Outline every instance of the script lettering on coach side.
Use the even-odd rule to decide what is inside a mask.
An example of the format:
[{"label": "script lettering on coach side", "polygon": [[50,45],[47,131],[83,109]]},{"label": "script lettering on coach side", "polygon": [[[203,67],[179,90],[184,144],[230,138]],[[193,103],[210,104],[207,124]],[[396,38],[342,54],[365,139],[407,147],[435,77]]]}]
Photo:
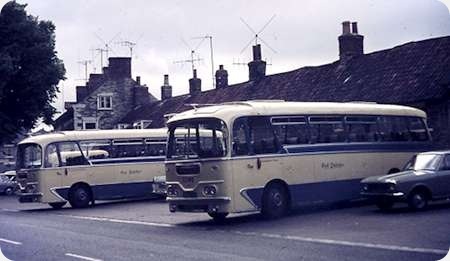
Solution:
[{"label": "script lettering on coach side", "polygon": [[330,169],[343,168],[344,166],[344,164],[339,162],[322,162],[321,164],[321,168],[324,169]]},{"label": "script lettering on coach side", "polygon": [[143,171],[139,170],[121,170],[120,173],[122,175],[134,175],[139,174]]}]

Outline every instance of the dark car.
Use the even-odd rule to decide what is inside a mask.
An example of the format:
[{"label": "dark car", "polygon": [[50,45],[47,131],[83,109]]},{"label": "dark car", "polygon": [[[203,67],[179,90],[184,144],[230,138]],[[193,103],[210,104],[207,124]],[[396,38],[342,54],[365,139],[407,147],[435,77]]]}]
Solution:
[{"label": "dark car", "polygon": [[6,195],[11,195],[18,189],[18,185],[16,180],[15,171],[7,171],[7,172],[0,174],[0,193],[4,193]]},{"label": "dark car", "polygon": [[362,189],[361,194],[367,198],[374,199],[378,207],[382,210],[386,210],[391,209],[395,202],[404,202],[408,203],[409,207],[415,210],[420,210],[426,208],[430,200],[438,200],[450,198],[450,151],[435,151],[422,153],[415,155],[406,165],[403,171],[398,173],[381,176],[370,177],[361,181]]}]

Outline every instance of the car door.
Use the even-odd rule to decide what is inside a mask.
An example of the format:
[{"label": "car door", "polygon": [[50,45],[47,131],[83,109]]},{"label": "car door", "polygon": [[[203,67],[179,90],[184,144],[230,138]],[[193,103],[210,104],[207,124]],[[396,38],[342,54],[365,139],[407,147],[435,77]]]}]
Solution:
[{"label": "car door", "polygon": [[436,183],[436,187],[434,192],[436,197],[446,197],[450,196],[450,154],[446,154],[448,155],[445,155],[441,164],[440,170],[436,173],[438,182]]}]

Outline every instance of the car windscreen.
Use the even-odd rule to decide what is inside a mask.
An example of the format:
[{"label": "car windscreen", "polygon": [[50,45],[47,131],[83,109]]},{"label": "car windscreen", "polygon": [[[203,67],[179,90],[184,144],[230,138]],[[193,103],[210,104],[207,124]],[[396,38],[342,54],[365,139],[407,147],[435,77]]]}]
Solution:
[{"label": "car windscreen", "polygon": [[437,154],[419,154],[415,156],[414,156],[405,168],[408,170],[436,170],[440,167],[439,166],[442,156]]}]

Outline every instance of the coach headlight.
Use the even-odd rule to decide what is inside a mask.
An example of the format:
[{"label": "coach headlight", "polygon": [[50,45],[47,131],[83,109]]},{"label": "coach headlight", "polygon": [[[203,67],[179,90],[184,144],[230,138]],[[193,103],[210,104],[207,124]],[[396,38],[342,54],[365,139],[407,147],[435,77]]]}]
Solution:
[{"label": "coach headlight", "polygon": [[173,185],[169,185],[167,188],[167,196],[171,197],[175,197],[179,196],[179,191],[177,187]]},{"label": "coach headlight", "polygon": [[213,196],[217,194],[217,190],[216,186],[212,185],[208,185],[203,188],[203,195],[206,196]]}]

